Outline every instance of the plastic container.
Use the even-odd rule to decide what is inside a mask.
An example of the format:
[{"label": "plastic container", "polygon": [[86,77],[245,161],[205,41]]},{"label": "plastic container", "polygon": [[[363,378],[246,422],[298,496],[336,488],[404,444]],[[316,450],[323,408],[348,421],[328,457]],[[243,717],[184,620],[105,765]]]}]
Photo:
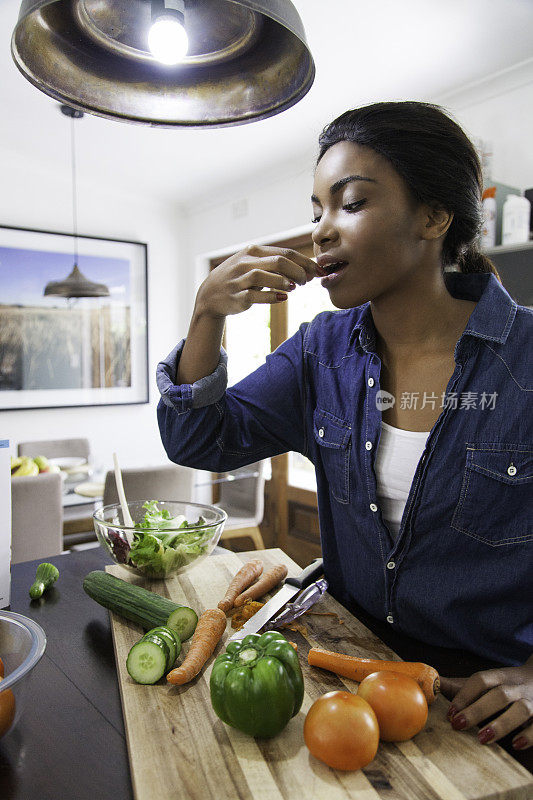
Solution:
[{"label": "plastic container", "polygon": [[20,614],[7,611],[0,611],[0,656],[3,662],[5,671],[4,678],[0,682],[0,736],[10,734],[27,706],[31,707],[32,694],[29,690],[32,678],[31,672],[43,655],[46,647],[46,637],[42,628],[31,619]]},{"label": "plastic container", "polygon": [[496,187],[489,187],[483,193],[483,225],[481,235],[481,245],[482,249],[486,249],[494,247],[496,243],[496,224],[497,214],[496,191]]},{"label": "plastic container", "polygon": [[503,207],[502,230],[502,244],[505,245],[525,243],[529,242],[529,227],[531,208],[531,204],[527,198],[519,195],[514,195],[510,194],[507,197]]},{"label": "plastic container", "polygon": [[[161,525],[157,528],[146,529],[144,533],[153,535],[151,539],[144,545],[145,551],[137,563],[135,547],[143,533],[143,529],[126,525],[120,504],[111,504],[103,507],[93,514],[94,527],[100,544],[115,562],[138,574],[151,578],[163,578],[184,572],[202,562],[213,550],[217,544],[227,519],[227,513],[215,505],[204,505],[183,501],[158,501],[157,508],[171,519],[176,521],[173,527],[169,520],[161,519]],[[142,501],[135,501],[127,504],[134,526],[139,526],[145,517],[146,510]],[[165,549],[152,547],[161,535]],[[179,527],[184,519],[188,525],[185,529]],[[204,520],[198,525],[200,516]]]}]

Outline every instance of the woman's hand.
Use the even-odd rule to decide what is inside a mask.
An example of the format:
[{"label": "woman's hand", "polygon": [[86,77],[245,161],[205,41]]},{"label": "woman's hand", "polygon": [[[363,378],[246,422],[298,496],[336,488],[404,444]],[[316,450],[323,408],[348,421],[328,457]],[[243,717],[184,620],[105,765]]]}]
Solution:
[{"label": "woman's hand", "polygon": [[467,729],[490,717],[496,717],[479,731],[478,738],[481,743],[495,742],[510,733],[517,731],[512,743],[514,748],[522,750],[533,746],[533,655],[521,667],[505,667],[477,672],[465,680],[458,692],[454,694],[459,679],[442,678],[442,690],[448,697],[452,696],[452,703],[447,716],[455,730]]},{"label": "woman's hand", "polygon": [[303,285],[316,276],[326,274],[314,261],[292,249],[269,246],[250,245],[228,258],[213,270],[202,284],[198,292],[195,311],[199,315],[220,318],[247,310],[254,303],[273,304],[287,299],[287,292],[293,290],[297,284]]}]

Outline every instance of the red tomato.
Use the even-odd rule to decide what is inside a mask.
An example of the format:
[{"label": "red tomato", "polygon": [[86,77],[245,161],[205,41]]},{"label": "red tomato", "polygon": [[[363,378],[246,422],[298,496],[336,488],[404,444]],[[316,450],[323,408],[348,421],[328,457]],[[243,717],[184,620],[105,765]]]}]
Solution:
[{"label": "red tomato", "polygon": [[428,708],[426,699],[418,683],[410,676],[389,671],[379,671],[367,676],[360,684],[358,690],[358,696],[364,699],[373,709],[378,721],[381,739],[385,741],[404,741],[410,739],[425,727],[428,714]]},{"label": "red tomato", "polygon": [[[0,687],[0,737],[2,737],[10,728],[14,720],[15,714],[15,699],[12,691],[8,689],[2,692]],[[0,676],[0,683],[2,679]]]},{"label": "red tomato", "polygon": [[379,729],[375,714],[367,702],[361,698],[347,691],[333,691],[325,694],[313,703],[306,717],[304,725],[304,739],[307,747],[314,756],[331,767],[343,770],[354,770],[362,768],[371,762],[376,754],[379,742]]}]

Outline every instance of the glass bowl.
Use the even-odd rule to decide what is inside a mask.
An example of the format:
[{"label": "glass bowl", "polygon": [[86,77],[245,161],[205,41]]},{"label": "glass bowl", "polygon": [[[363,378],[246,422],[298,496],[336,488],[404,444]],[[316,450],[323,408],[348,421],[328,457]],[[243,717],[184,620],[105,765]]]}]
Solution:
[{"label": "glass bowl", "polygon": [[[227,518],[226,512],[214,505],[205,505],[184,501],[148,501],[151,509],[146,508],[147,503],[139,501],[128,503],[128,508],[135,527],[125,525],[121,504],[113,504],[104,506],[93,514],[95,531],[101,545],[116,563],[148,578],[164,578],[184,572],[200,563],[211,553],[218,542]],[[154,527],[144,528],[140,525],[145,519],[148,510],[158,511],[150,519]]]},{"label": "glass bowl", "polygon": [[0,657],[4,665],[4,678],[0,682],[0,738],[14,728],[23,712],[27,698],[31,701],[31,695],[28,691],[32,681],[31,672],[43,655],[46,647],[46,637],[42,628],[31,619],[20,614],[7,611],[0,611]]}]

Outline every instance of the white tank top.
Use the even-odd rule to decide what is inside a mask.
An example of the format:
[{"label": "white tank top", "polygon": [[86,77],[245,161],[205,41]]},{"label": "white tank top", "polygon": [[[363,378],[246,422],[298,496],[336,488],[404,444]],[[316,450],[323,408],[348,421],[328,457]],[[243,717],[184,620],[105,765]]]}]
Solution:
[{"label": "white tank top", "polygon": [[397,538],[403,512],[409,493],[416,468],[423,451],[430,432],[408,431],[394,427],[382,421],[381,426],[381,434],[374,465],[377,482],[377,497],[383,520],[390,531],[393,539]]}]

